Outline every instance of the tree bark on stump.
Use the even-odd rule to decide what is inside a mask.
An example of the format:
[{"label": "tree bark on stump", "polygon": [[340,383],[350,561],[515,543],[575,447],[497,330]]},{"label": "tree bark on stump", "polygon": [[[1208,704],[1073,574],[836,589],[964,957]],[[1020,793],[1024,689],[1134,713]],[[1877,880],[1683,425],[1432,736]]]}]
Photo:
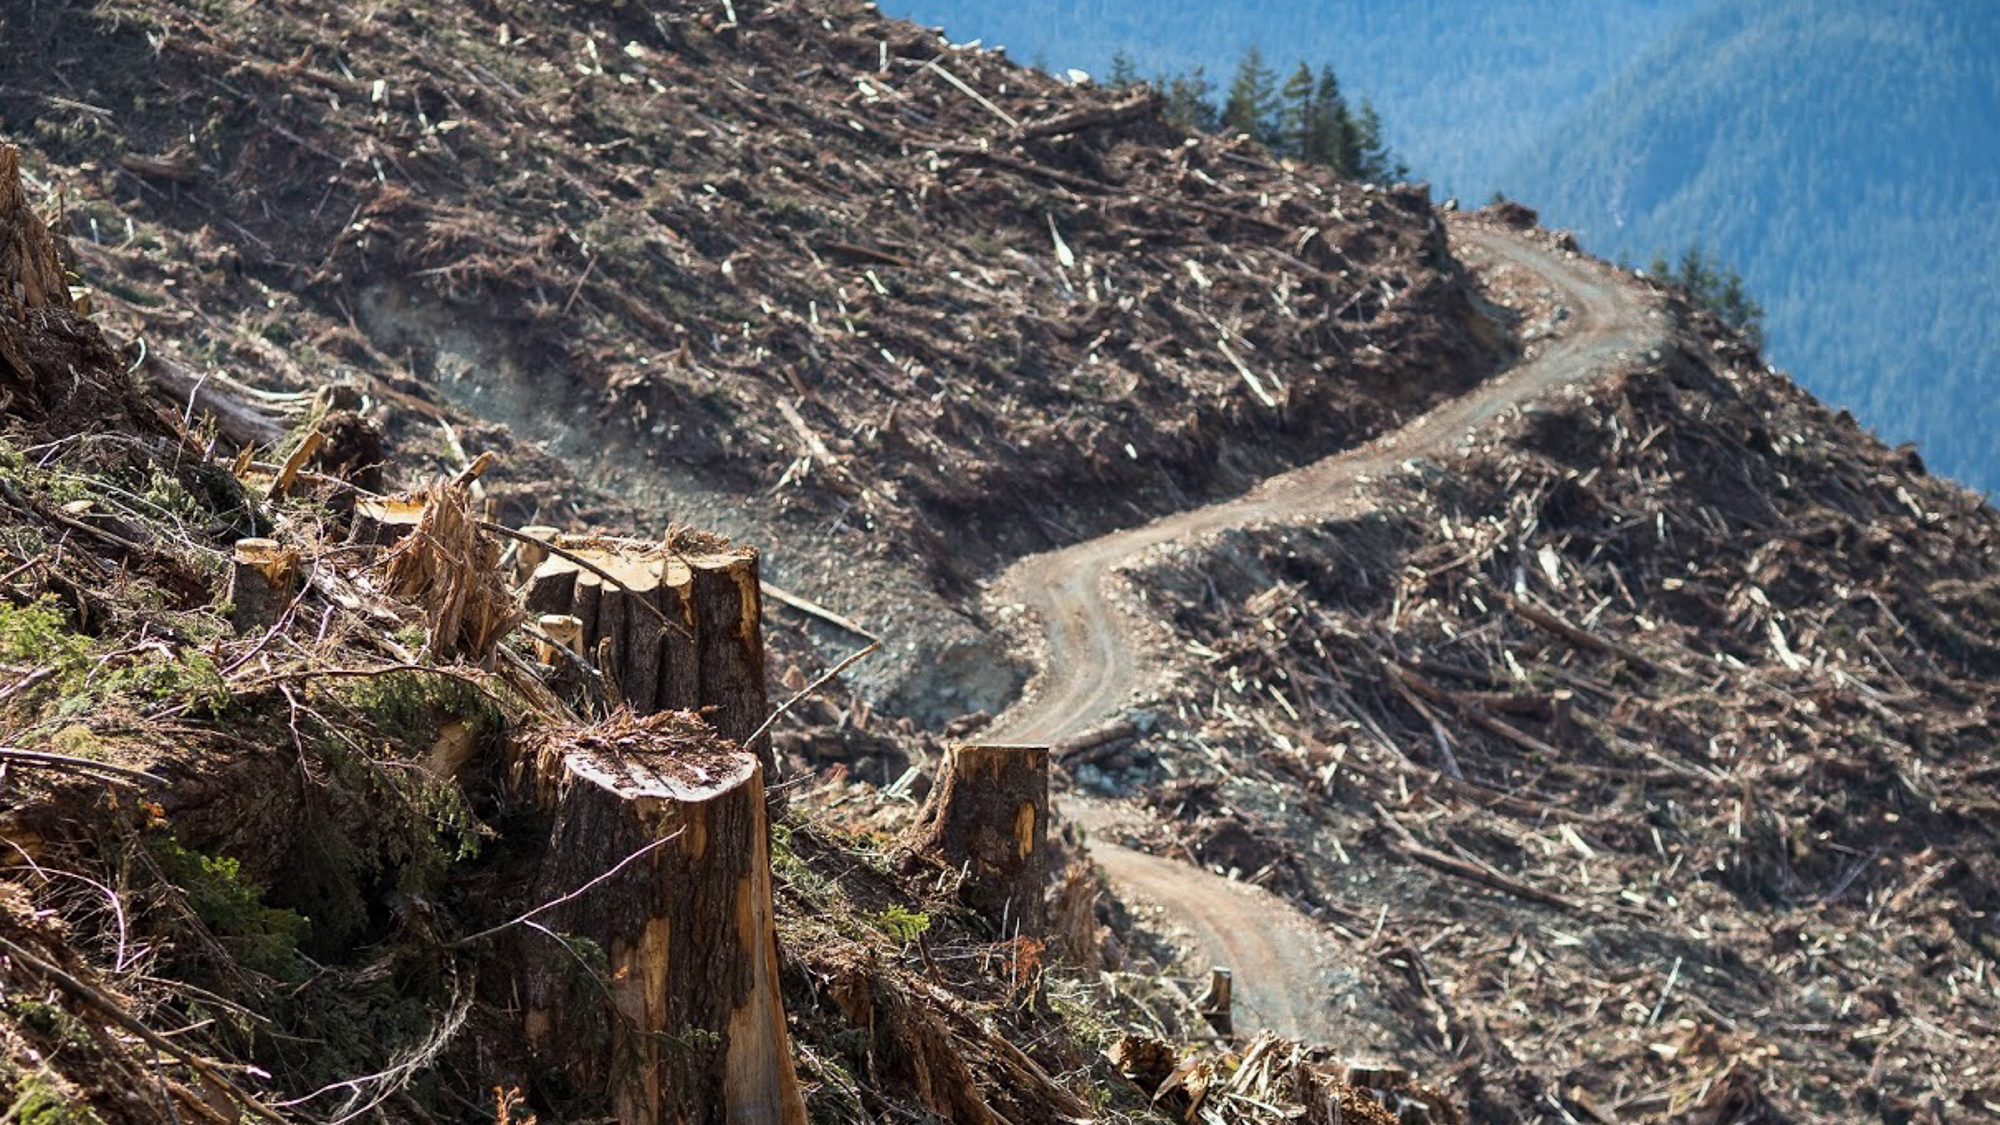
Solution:
[{"label": "tree bark on stump", "polygon": [[1211,969],[1210,981],[1204,994],[1196,1000],[1196,1008],[1218,1034],[1227,1037],[1234,1035],[1233,1018],[1233,972],[1229,967],[1216,966]]},{"label": "tree bark on stump", "polygon": [[224,600],[230,604],[232,624],[238,633],[273,625],[289,605],[297,589],[300,557],[297,551],[269,539],[249,538],[235,542]]},{"label": "tree bark on stump", "polygon": [[699,695],[702,706],[717,706],[713,722],[724,735],[742,743],[768,765],[772,757],[767,736],[760,736],[755,746],[747,743],[769,715],[764,650],[761,637],[761,594],[756,551],[744,548],[730,552],[685,556],[692,575],[692,604],[699,627],[695,636],[699,657]]},{"label": "tree bark on stump", "polygon": [[601,954],[602,979],[587,979],[576,957],[543,947],[530,950],[522,986],[527,1046],[541,1064],[564,1071],[580,1090],[604,1091],[611,1116],[622,1125],[758,1123],[804,1125],[804,1109],[791,1055],[779,986],[762,769],[756,760],[682,714],[623,718],[548,738],[527,748],[516,763],[538,804],[554,813],[548,852],[530,899],[546,903],[570,894],[628,857],[645,852],[615,875],[537,919],[590,961]]},{"label": "tree bark on stump", "polygon": [[[711,723],[726,737],[744,743],[767,720],[769,704],[761,626],[761,594],[756,551],[739,546],[688,555],[639,541],[556,536],[548,542],[616,579],[610,582],[573,559],[551,552],[530,577],[526,597],[530,613],[572,615],[582,623],[583,652],[593,659],[606,639],[618,691],[635,712],[708,709]],[[772,777],[775,766],[767,734],[748,746]]]},{"label": "tree bark on stump", "polygon": [[1045,747],[1011,746],[953,746],[928,800],[903,841],[910,850],[938,857],[948,865],[965,870],[960,899],[1001,929],[1001,936],[1040,935],[1043,923],[1043,890],[1046,876],[1049,750]]}]

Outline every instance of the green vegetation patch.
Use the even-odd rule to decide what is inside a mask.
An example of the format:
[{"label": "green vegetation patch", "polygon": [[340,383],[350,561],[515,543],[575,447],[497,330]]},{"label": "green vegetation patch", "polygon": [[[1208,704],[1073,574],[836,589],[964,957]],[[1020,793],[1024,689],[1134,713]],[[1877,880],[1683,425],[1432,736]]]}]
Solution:
[{"label": "green vegetation patch", "polygon": [[22,1125],[102,1125],[102,1120],[91,1108],[67,1096],[43,1075],[33,1075],[23,1083],[19,1095],[5,1111],[0,1113],[0,1119]]},{"label": "green vegetation patch", "polygon": [[94,645],[91,639],[72,630],[67,612],[55,597],[45,596],[24,606],[0,603],[0,661],[22,671],[51,670],[50,682],[56,690],[66,695],[81,691],[84,679],[96,663]]},{"label": "green vegetation patch", "polygon": [[151,843],[151,851],[164,876],[181,889],[194,913],[245,968],[279,979],[295,979],[299,974],[298,944],[310,934],[311,922],[296,911],[271,907],[264,903],[264,888],[244,878],[239,861],[228,856],[208,856],[189,850],[169,836]]}]

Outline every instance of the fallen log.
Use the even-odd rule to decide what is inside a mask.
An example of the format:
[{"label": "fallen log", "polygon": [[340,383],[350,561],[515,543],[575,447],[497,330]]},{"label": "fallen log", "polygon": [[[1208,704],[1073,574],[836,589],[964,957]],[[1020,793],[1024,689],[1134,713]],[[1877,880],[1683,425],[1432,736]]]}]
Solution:
[{"label": "fallen log", "polygon": [[669,713],[644,718],[620,717],[539,737],[516,752],[516,779],[554,823],[531,901],[551,904],[519,940],[541,946],[554,934],[572,950],[588,942],[601,963],[543,948],[523,949],[520,989],[527,1047],[540,1064],[568,1075],[580,1088],[604,1091],[613,1120],[630,1125],[659,1122],[804,1124],[805,1116],[782,1007],[773,913],[763,773],[756,759],[686,715]]},{"label": "fallen log", "polygon": [[1089,107],[1038,121],[1026,123],[1016,133],[1017,139],[1024,140],[1055,136],[1104,126],[1122,124],[1136,120],[1161,117],[1165,104],[1164,97],[1153,91],[1147,90],[1134,97],[1109,105]]},{"label": "fallen log", "polygon": [[790,592],[767,581],[759,581],[762,594],[776,602],[827,622],[870,642],[879,642],[882,638],[851,619],[807,598]]},{"label": "fallen log", "polygon": [[1531,624],[1579,647],[1621,659],[1649,676],[1658,676],[1669,669],[1627,645],[1597,636],[1525,598],[1517,597],[1505,591],[1496,591],[1507,608]]},{"label": "fallen log", "polygon": [[965,873],[958,895],[963,902],[993,923],[1005,937],[1040,934],[1043,921],[1043,889],[1046,878],[1049,750],[1041,746],[960,746],[949,749],[930,797],[903,838],[903,846],[910,852],[932,856]]},{"label": "fallen log", "polygon": [[260,404],[258,392],[221,373],[199,374],[158,352],[149,352],[139,368],[159,392],[184,414],[202,414],[214,420],[221,433],[239,447],[276,445],[285,437],[292,415],[282,408]]},{"label": "fallen log", "polygon": [[1398,849],[1415,862],[1437,871],[1530,901],[1572,913],[1585,913],[1584,908],[1573,900],[1474,863],[1443,853],[1422,843],[1402,824],[1377,803],[1375,811],[1379,820],[1395,839]]},{"label": "fallen log", "polygon": [[1068,761],[1076,757],[1086,761],[1092,756],[1089,752],[1101,747],[1135,738],[1138,734],[1137,724],[1130,719],[1120,718],[1095,725],[1055,743],[1052,748],[1052,753],[1058,760]]}]

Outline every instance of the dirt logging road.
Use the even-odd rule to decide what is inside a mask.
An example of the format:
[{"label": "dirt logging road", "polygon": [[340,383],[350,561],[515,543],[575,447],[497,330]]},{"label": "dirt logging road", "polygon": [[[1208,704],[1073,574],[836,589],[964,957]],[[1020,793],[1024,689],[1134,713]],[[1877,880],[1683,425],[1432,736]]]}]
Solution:
[{"label": "dirt logging road", "polygon": [[[1474,250],[1492,265],[1512,265],[1539,277],[1570,313],[1565,325],[1533,357],[1375,441],[1267,479],[1242,496],[1020,560],[993,587],[993,600],[1028,606],[1044,632],[1041,667],[1021,699],[997,719],[985,737],[994,742],[1053,744],[1114,716],[1152,683],[1159,666],[1144,645],[1145,630],[1109,591],[1112,574],[1150,548],[1244,526],[1362,514],[1371,502],[1358,485],[1393,474],[1408,459],[1445,451],[1503,413],[1558,388],[1600,376],[1621,359],[1659,344],[1647,296],[1603,269],[1515,233],[1455,223],[1451,234],[1460,251]],[[1327,1039],[1354,1029],[1341,1026],[1318,983],[1341,973],[1318,926],[1276,897],[1184,864],[1105,844],[1092,852],[1122,896],[1159,906],[1187,946],[1192,964],[1228,965],[1234,970],[1239,1030],[1267,1029],[1298,1038]],[[1112,814],[1097,802],[1066,801],[1063,810],[1090,830],[1105,827]]]}]

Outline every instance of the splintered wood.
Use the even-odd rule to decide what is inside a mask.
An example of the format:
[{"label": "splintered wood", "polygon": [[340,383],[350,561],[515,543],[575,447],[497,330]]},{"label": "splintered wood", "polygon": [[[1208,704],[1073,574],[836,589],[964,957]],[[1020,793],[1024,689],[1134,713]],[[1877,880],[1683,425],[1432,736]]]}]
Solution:
[{"label": "splintered wood", "polygon": [[52,306],[68,308],[73,304],[53,237],[29,205],[19,172],[20,149],[10,145],[0,145],[0,276],[6,283],[5,299],[28,311]]},{"label": "splintered wood", "polygon": [[459,656],[479,663],[490,659],[499,641],[521,621],[514,597],[499,575],[500,548],[471,515],[469,490],[460,484],[443,484],[382,506],[379,513],[396,521],[382,523],[383,529],[405,526],[413,504],[416,512],[415,527],[400,539],[386,561],[387,588],[391,594],[413,601],[424,609],[430,650],[439,656]]},{"label": "splintered wood", "polygon": [[606,1095],[612,1119],[625,1125],[660,1122],[761,1122],[803,1125],[805,1117],[782,1005],[774,924],[763,771],[756,759],[682,714],[616,717],[600,725],[545,734],[519,750],[514,765],[516,777],[554,824],[532,901],[559,904],[539,917],[542,926],[602,955],[602,969],[549,951],[544,937],[526,931],[521,987],[527,1047],[543,1065]]},{"label": "splintered wood", "polygon": [[[707,709],[707,716],[724,738],[749,742],[769,713],[761,625],[761,597],[756,550],[704,538],[684,551],[654,542],[539,534],[545,556],[528,579],[527,606],[530,613],[565,615],[577,619],[583,657],[605,672],[607,683],[634,712]],[[768,737],[759,736],[750,748],[769,771],[772,766]]]}]

